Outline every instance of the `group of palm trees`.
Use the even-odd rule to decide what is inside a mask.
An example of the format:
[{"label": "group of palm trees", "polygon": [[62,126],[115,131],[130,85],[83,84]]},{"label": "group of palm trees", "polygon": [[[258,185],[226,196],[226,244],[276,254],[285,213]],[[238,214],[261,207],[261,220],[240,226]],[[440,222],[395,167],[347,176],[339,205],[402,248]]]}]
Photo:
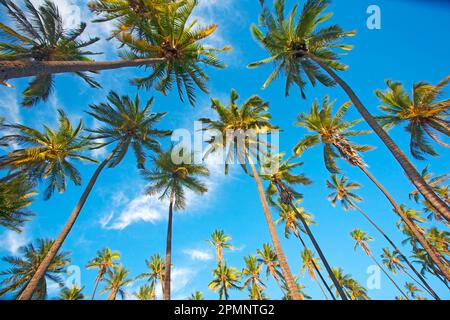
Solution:
[{"label": "group of palm trees", "polygon": [[[322,144],[325,167],[332,174],[326,185],[332,192],[328,198],[334,206],[339,201],[345,210],[357,210],[384,237],[391,248],[383,248],[382,263],[371,253],[367,242],[373,239],[358,228],[350,234],[356,242],[394,284],[403,299],[419,299],[420,290],[435,299],[441,299],[427,281],[427,275],[435,276],[447,286],[450,279],[448,256],[449,233],[439,227],[448,228],[450,195],[446,175],[434,176],[426,169],[420,173],[387,133],[386,128],[405,124],[410,138],[410,154],[417,159],[438,155],[433,144],[449,147],[438,135],[450,136],[449,110],[450,100],[440,99],[450,76],[435,85],[422,82],[415,83],[411,97],[401,84],[388,81],[386,91],[377,90],[383,116],[374,117],[351,88],[337,73],[348,68],[340,60],[343,50],[352,50],[342,40],[356,33],[343,31],[339,25],[322,26],[330,17],[328,0],[306,0],[300,13],[297,5],[286,15],[285,0],[274,0],[274,11],[263,1],[259,24],[251,27],[254,38],[269,52],[269,58],[248,65],[251,69],[270,62],[276,67],[262,87],[266,88],[279,74],[286,77],[286,96],[292,85],[298,86],[304,98],[307,84],[341,87],[350,99],[333,113],[334,102],[328,97],[314,102],[310,110],[299,115],[295,125],[309,131],[293,149],[292,156],[268,153],[264,156],[278,163],[277,170],[269,170],[254,151],[264,147],[259,139],[249,139],[229,152],[245,160],[244,171],[255,180],[272,245],[264,244],[257,256],[247,255],[242,273],[226,264],[222,249],[230,248],[229,239],[222,231],[214,232],[211,242],[216,248],[218,264],[209,287],[227,300],[231,289],[248,288],[250,299],[267,299],[260,275],[263,264],[287,299],[300,300],[308,297],[291,270],[281,244],[276,224],[283,223],[286,238],[292,234],[301,241],[303,268],[314,279],[327,299],[369,299],[365,288],[341,269],[332,267],[311,229],[314,217],[301,207],[302,194],[297,188],[312,183],[305,175],[295,171],[303,164],[294,160],[312,147]],[[74,164],[74,160],[98,164],[63,229],[55,240],[39,240],[37,248],[30,244],[22,249],[23,258],[5,258],[13,267],[1,274],[10,276],[2,282],[0,294],[13,293],[18,300],[43,299],[46,295],[46,278],[61,283],[59,276],[70,261],[62,247],[103,170],[118,166],[131,148],[137,160],[137,166],[148,185],[146,193],[168,203],[168,223],[165,258],[155,255],[147,262],[150,272],[140,276],[149,280],[148,284],[140,288],[137,296],[155,299],[156,283],[160,283],[164,299],[171,299],[172,231],[174,211],[185,208],[187,190],[202,194],[208,192],[205,181],[209,174],[206,164],[176,163],[172,160],[174,147],[163,149],[160,144],[172,131],[158,129],[157,124],[167,114],[151,112],[153,99],[141,103],[138,93],[134,98],[111,91],[104,102],[90,105],[86,113],[101,125],[86,129],[82,120],[74,126],[63,110],[58,110],[58,126],[55,130],[45,125],[42,131],[20,124],[10,124],[2,119],[0,145],[11,150],[0,156],[0,168],[5,174],[0,180],[0,225],[19,232],[34,213],[27,210],[38,190],[38,182],[45,182],[44,198],[49,199],[55,190],[65,192],[68,178],[76,185],[82,185],[81,176]],[[131,84],[147,90],[153,88],[166,94],[175,86],[181,99],[194,105],[196,87],[208,94],[206,67],[224,68],[216,54],[231,49],[209,47],[204,41],[216,31],[217,25],[197,27],[197,20],[191,19],[198,0],[97,0],[89,2],[89,8],[96,16],[94,23],[112,22],[115,26],[110,38],[120,43],[120,61],[95,61],[88,57],[96,54],[86,49],[100,39],[79,40],[88,25],[82,23],[76,28],[67,30],[55,3],[48,0],[38,7],[28,0],[18,4],[10,0],[0,0],[1,5],[11,19],[11,27],[0,22],[0,32],[5,36],[0,44],[0,83],[13,90],[9,81],[16,78],[34,77],[23,93],[23,106],[31,106],[47,101],[54,87],[54,74],[74,73],[96,89],[102,86],[89,75],[105,70],[129,67],[145,67],[145,76],[131,80]],[[370,171],[361,154],[371,150],[371,146],[355,144],[351,137],[372,133],[372,131],[357,131],[352,127],[364,120],[388,149],[416,189],[410,193],[410,198],[423,205],[429,216],[425,219],[418,212],[399,203]],[[238,105],[239,95],[234,89],[227,104],[212,98],[212,108],[218,117],[200,119],[206,128],[224,133],[231,129],[240,132],[251,130],[261,134],[281,129],[271,122],[269,103],[255,95]],[[338,165],[339,158],[361,170],[381,192],[399,217],[398,228],[407,238],[404,242],[411,245],[413,256],[407,257],[399,247],[357,203],[363,199],[354,192],[361,186],[344,175]],[[92,299],[100,282],[112,300],[125,293],[124,288],[130,281],[127,270],[114,262],[119,254],[106,249],[89,263],[89,268],[99,268]],[[406,285],[407,295],[390,275],[398,272],[405,273],[414,281]],[[87,151],[107,147],[110,153],[100,162],[85,155]],[[62,298],[82,298],[81,287],[63,289]],[[353,105],[364,119],[346,121],[346,112]],[[227,149],[227,140],[220,145],[211,139],[210,150]],[[274,221],[271,208],[279,213],[279,220]],[[437,226],[426,228],[425,222],[435,221]],[[202,298],[198,291],[191,298]]]}]

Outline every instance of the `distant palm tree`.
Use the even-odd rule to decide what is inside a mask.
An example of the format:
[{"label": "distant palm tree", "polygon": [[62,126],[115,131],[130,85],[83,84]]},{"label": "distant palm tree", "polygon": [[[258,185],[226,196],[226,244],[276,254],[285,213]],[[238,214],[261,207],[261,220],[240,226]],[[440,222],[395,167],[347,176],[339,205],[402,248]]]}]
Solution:
[{"label": "distant palm tree", "polygon": [[86,269],[99,269],[95,281],[94,288],[91,299],[93,300],[98,286],[99,282],[103,281],[105,275],[109,269],[115,267],[117,263],[113,261],[120,259],[120,253],[115,251],[111,251],[109,247],[97,252],[97,256],[87,263]]},{"label": "distant palm tree", "polygon": [[188,163],[184,163],[176,164],[172,157],[176,152],[173,146],[168,151],[162,152],[156,157],[153,158],[153,165],[154,169],[151,171],[143,171],[142,174],[145,180],[149,182],[146,192],[149,196],[158,195],[160,200],[169,200],[168,225],[166,247],[166,252],[164,286],[164,300],[170,300],[171,292],[171,271],[173,215],[173,210],[180,210],[186,208],[186,191],[191,191],[200,194],[205,194],[208,190],[205,184],[199,179],[209,176],[209,171],[206,166],[191,163],[195,157],[192,154]]},{"label": "distant palm tree", "polygon": [[284,293],[282,286],[283,275],[280,269],[280,264],[278,258],[274,249],[270,244],[264,243],[263,245],[263,249],[258,249],[257,251],[258,257],[258,261],[264,264],[266,268],[266,279],[268,279],[270,275],[275,281],[280,289],[281,292]]},{"label": "distant palm tree", "polygon": [[211,235],[211,240],[207,240],[209,244],[210,244],[215,247],[216,253],[217,262],[220,264],[222,262],[223,258],[223,249],[227,249],[234,250],[234,246],[233,246],[228,242],[232,239],[230,235],[225,235],[225,232],[222,230],[215,230]]},{"label": "distant palm tree", "polygon": [[407,298],[406,294],[405,294],[384,268],[383,268],[373,255],[367,243],[368,241],[372,241],[374,239],[370,237],[369,237],[366,232],[364,232],[359,229],[353,229],[355,230],[351,231],[350,236],[356,241],[354,247],[355,251],[359,245],[360,246],[366,254],[366,255],[370,257],[389,279],[399,291],[402,294]]},{"label": "distant palm tree", "polygon": [[427,136],[440,145],[449,148],[450,145],[443,142],[436,133],[439,132],[449,137],[450,135],[450,122],[446,119],[449,117],[450,105],[450,100],[440,100],[444,89],[450,81],[450,76],[447,76],[436,85],[423,82],[419,82],[414,84],[411,97],[406,92],[402,84],[398,82],[386,81],[388,88],[385,92],[377,89],[376,94],[383,104],[380,108],[386,115],[377,117],[378,121],[384,128],[388,128],[405,123],[407,124],[406,129],[410,136],[410,151],[414,158],[423,160],[425,154],[436,156],[438,155],[427,139]]},{"label": "distant palm tree", "polygon": [[359,145],[349,141],[348,137],[363,135],[369,133],[368,131],[357,131],[352,127],[361,121],[359,120],[348,122],[343,119],[350,105],[348,102],[343,104],[333,116],[332,109],[335,102],[330,102],[329,97],[325,97],[321,105],[315,100],[309,113],[301,113],[298,117],[296,125],[307,129],[313,134],[305,136],[295,147],[294,152],[299,157],[305,150],[321,143],[323,146],[324,159],[326,168],[332,173],[339,173],[340,171],[335,159],[343,159],[351,165],[361,170],[378,188],[384,195],[394,208],[394,212],[398,214],[424,249],[429,253],[431,257],[446,276],[450,280],[450,272],[443,262],[441,256],[429,243],[420,231],[418,226],[404,213],[400,206],[385,187],[379,182],[367,168],[367,165],[359,153],[371,150],[372,147],[365,145]]},{"label": "distant palm tree", "polygon": [[243,280],[244,282],[243,287],[249,288],[250,296],[252,300],[263,300],[265,294],[263,293],[265,286],[264,282],[261,280],[260,275],[263,266],[262,262],[258,260],[255,256],[250,255],[245,257],[244,258],[245,266],[242,270],[241,274],[244,278]]},{"label": "distant palm tree", "polygon": [[[0,277],[8,277],[1,281],[0,297],[13,292],[17,296],[20,294],[29,282],[41,262],[45,257],[50,249],[54,241],[45,239],[37,239],[35,245],[31,243],[25,246],[19,248],[19,253],[22,257],[11,256],[3,257],[2,260],[10,265],[9,269],[0,272]],[[66,268],[71,262],[68,252],[62,252],[55,256],[45,274],[45,276],[39,283],[31,298],[34,300],[45,300],[47,293],[47,279],[52,281],[62,286],[65,280],[60,276],[66,274]]]},{"label": "distant palm tree", "polygon": [[138,300],[154,300],[156,299],[154,287],[154,284],[145,284],[139,288],[139,290],[135,295]]},{"label": "distant palm tree", "polygon": [[143,273],[136,278],[141,279],[145,279],[149,282],[151,287],[153,290],[152,295],[156,297],[156,286],[159,280],[161,287],[163,294],[164,292],[164,285],[165,281],[166,265],[163,259],[160,254],[156,254],[152,256],[151,255],[150,260],[145,260],[146,264],[150,271]]},{"label": "distant palm tree", "polygon": [[31,281],[20,297],[21,300],[26,300],[30,298],[32,293],[45,272],[51,260],[56,254],[61,247],[74,225],[92,190],[100,174],[105,167],[112,168],[116,166],[122,161],[131,145],[137,159],[137,164],[138,168],[143,168],[145,164],[146,154],[144,150],[149,150],[153,152],[160,151],[159,139],[170,134],[170,131],[163,131],[155,128],[156,125],[167,113],[154,113],[150,111],[154,99],[150,99],[142,109],[139,97],[137,94],[134,100],[127,96],[120,97],[117,93],[111,91],[107,98],[108,102],[97,105],[91,105],[88,113],[103,124],[101,128],[88,130],[94,134],[89,138],[103,141],[98,147],[103,147],[116,143],[115,147],[100,164],[95,171],[70,216],[66,224],[59,235],[48,255],[44,260]]},{"label": "distant palm tree", "polygon": [[197,291],[191,295],[188,299],[189,300],[204,300],[204,296],[202,292],[198,291]]},{"label": "distant palm tree", "polygon": [[[332,191],[328,197],[328,199],[334,207],[339,200],[342,207],[345,211],[350,210],[356,210],[362,214],[366,220],[379,231],[392,247],[395,251],[394,252],[399,255],[401,260],[407,263],[410,268],[428,289],[426,290],[432,294],[436,299],[440,299],[434,291],[405,255],[402,252],[389,236],[372,220],[372,218],[357,205],[357,202],[361,202],[363,199],[354,192],[361,187],[358,183],[349,181],[345,175],[342,175],[339,179],[336,175],[332,175],[330,179],[326,181],[327,187]],[[402,271],[408,274],[416,282],[415,278],[410,275],[402,265]],[[390,250],[384,249],[382,250],[387,250],[386,253]],[[389,268],[392,272],[393,269]]]},{"label": "distant palm tree", "polygon": [[113,268],[108,270],[107,275],[105,278],[105,286],[100,294],[105,294],[103,293],[109,292],[109,296],[108,296],[107,300],[116,300],[118,293],[123,300],[127,292],[123,289],[134,281],[128,278],[129,271],[121,265],[117,265]]},{"label": "distant palm tree", "polygon": [[352,89],[336,72],[345,70],[349,67],[339,61],[343,51],[350,50],[354,47],[342,43],[342,39],[355,35],[355,32],[345,32],[338,24],[325,27],[320,26],[331,17],[333,13],[323,13],[330,6],[331,0],[307,0],[298,18],[297,19],[298,5],[294,6],[293,10],[285,16],[285,0],[274,0],[275,15],[268,8],[264,8],[260,16],[260,24],[266,30],[266,34],[255,25],[251,28],[253,35],[260,44],[267,49],[271,56],[267,58],[249,65],[249,67],[256,67],[263,64],[274,63],[275,69],[264,84],[263,89],[282,72],[286,77],[285,94],[289,93],[291,85],[295,85],[299,87],[304,98],[304,89],[309,80],[314,87],[318,82],[328,87],[338,85],[343,89],[364,119],[386,146],[403,169],[410,180],[422,194],[446,219],[450,221],[450,209],[432,190],[421,177],[418,171],[389,135],[384,130],[363,104]]},{"label": "distant palm tree", "polygon": [[74,286],[70,288],[64,287],[61,291],[59,295],[59,300],[82,300],[86,298],[86,297],[82,292],[82,290],[85,288],[83,287]]},{"label": "distant palm tree", "polygon": [[232,90],[230,96],[230,103],[224,107],[218,99],[212,99],[212,109],[218,114],[219,120],[214,120],[207,118],[201,118],[200,121],[205,125],[203,130],[209,130],[221,133],[223,139],[217,139],[213,138],[209,141],[210,147],[204,156],[206,157],[210,154],[221,150],[226,152],[225,173],[227,175],[230,162],[235,157],[246,173],[248,173],[247,166],[247,162],[250,166],[252,175],[255,181],[261,202],[266,222],[268,226],[271,239],[279,260],[281,269],[288,286],[292,289],[294,301],[299,299],[293,276],[282,248],[273,219],[270,211],[269,204],[264,192],[264,188],[253,158],[254,155],[259,161],[262,152],[266,148],[272,147],[257,138],[262,134],[268,134],[272,131],[277,131],[278,128],[270,123],[271,116],[268,110],[268,103],[264,101],[258,96],[252,96],[239,107],[237,103],[239,96],[235,90]]},{"label": "distant palm tree", "polygon": [[425,300],[427,299],[416,294],[423,291],[421,290],[412,283],[408,283],[408,281],[405,285],[405,287],[408,291],[408,293],[412,299],[419,300]]},{"label": "distant palm tree", "polygon": [[215,292],[219,291],[219,299],[222,300],[224,299],[227,300],[229,299],[229,290],[236,289],[241,290],[239,283],[241,276],[239,272],[236,268],[226,266],[226,263],[220,263],[217,267],[213,272],[214,279],[209,283],[208,288]]},{"label": "distant palm tree", "polygon": [[344,274],[343,268],[333,268],[333,272],[340,285],[345,291],[347,296],[352,300],[368,300],[370,299],[367,293],[367,290],[363,286],[359,284],[359,282],[352,278],[352,276],[348,274]]},{"label": "distant palm tree", "polygon": [[313,251],[306,248],[301,252],[302,263],[301,272],[304,274],[307,270],[311,279],[317,283],[326,300],[328,300],[328,296],[327,296],[316,275],[316,270],[319,269],[320,271],[319,259],[315,257]]}]

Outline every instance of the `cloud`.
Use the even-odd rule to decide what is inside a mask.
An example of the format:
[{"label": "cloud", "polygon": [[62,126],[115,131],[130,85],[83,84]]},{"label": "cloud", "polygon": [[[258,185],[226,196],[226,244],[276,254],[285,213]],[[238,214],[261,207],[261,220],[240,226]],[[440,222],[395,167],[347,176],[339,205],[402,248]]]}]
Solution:
[{"label": "cloud", "polygon": [[0,249],[8,251],[12,254],[17,254],[20,247],[25,246],[28,242],[28,238],[25,234],[23,231],[23,233],[19,233],[12,231],[5,231],[7,232],[3,233],[0,239]]},{"label": "cloud", "polygon": [[[194,279],[197,273],[197,271],[192,268],[182,267],[173,267],[171,274],[171,294],[177,300],[176,296],[185,297],[186,295],[182,293]],[[162,299],[162,291],[161,286],[158,285],[156,289],[156,294],[157,298]]]},{"label": "cloud", "polygon": [[20,108],[19,104],[17,100],[16,94],[14,89],[8,88],[1,86],[0,91],[2,99],[0,103],[0,117],[5,118],[7,122],[14,123],[22,123],[22,118],[20,112]]},{"label": "cloud", "polygon": [[208,261],[213,259],[215,257],[209,252],[197,249],[187,249],[183,251],[186,254],[193,260]]}]

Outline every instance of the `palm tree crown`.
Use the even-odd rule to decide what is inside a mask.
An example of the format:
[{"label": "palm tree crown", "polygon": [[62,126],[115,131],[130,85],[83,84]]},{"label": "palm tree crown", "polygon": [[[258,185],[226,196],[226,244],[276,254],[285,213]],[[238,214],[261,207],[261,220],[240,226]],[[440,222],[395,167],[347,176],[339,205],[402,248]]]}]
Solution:
[{"label": "palm tree crown", "polygon": [[108,270],[107,275],[105,279],[105,286],[103,290],[100,294],[104,293],[109,292],[108,300],[116,300],[117,295],[119,294],[123,300],[126,294],[125,287],[131,284],[134,281],[128,278],[129,271],[121,265],[117,265],[113,268]]},{"label": "palm tree crown", "polygon": [[228,242],[232,240],[231,236],[225,234],[224,230],[214,230],[214,231],[211,235],[211,240],[207,240],[210,245],[214,246],[216,250],[216,254],[217,262],[221,263],[223,259],[223,249],[227,249],[234,250],[234,246],[233,246]]},{"label": "palm tree crown", "polygon": [[229,290],[236,289],[240,290],[239,282],[241,278],[241,276],[239,272],[236,268],[227,266],[226,263],[220,263],[217,267],[213,272],[214,279],[209,283],[208,287],[215,292],[219,291],[219,300],[224,300],[222,299],[228,300],[229,296]]},{"label": "palm tree crown", "polygon": [[360,188],[360,184],[355,182],[350,182],[344,174],[340,178],[336,175],[332,175],[330,179],[326,181],[327,187],[333,191],[329,194],[328,198],[331,202],[334,207],[338,201],[340,202],[342,207],[346,210],[355,208],[356,202],[361,202],[362,198],[352,191]]},{"label": "palm tree crown", "polygon": [[82,291],[84,288],[76,286],[72,286],[74,287],[68,288],[64,287],[61,291],[59,295],[59,300],[82,300],[86,298],[86,297],[82,292]]}]

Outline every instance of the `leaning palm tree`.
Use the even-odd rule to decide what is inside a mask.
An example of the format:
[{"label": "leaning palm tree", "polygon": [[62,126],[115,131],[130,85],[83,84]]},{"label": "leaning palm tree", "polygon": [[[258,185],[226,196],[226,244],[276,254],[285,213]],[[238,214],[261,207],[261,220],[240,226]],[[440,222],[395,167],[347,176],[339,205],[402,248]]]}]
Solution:
[{"label": "leaning palm tree", "polygon": [[246,163],[250,165],[252,175],[255,181],[272,242],[279,260],[282,271],[288,287],[290,288],[294,299],[299,299],[294,279],[281,245],[273,219],[270,210],[268,201],[265,195],[261,178],[255,165],[254,156],[258,159],[265,148],[271,148],[270,144],[264,142],[259,139],[261,134],[268,134],[279,129],[270,123],[271,116],[268,112],[268,103],[264,101],[258,96],[252,96],[240,106],[236,105],[239,97],[238,93],[233,89],[230,96],[230,103],[224,107],[218,99],[212,99],[212,108],[217,114],[220,119],[216,120],[205,118],[199,120],[205,125],[204,130],[216,133],[220,133],[222,139],[216,139],[219,137],[214,137],[209,141],[210,145],[210,149],[206,152],[205,157],[214,152],[220,152],[226,150],[225,174],[227,175],[230,163],[235,156],[247,174],[247,170]]},{"label": "leaning palm tree", "polygon": [[139,288],[139,290],[135,295],[138,300],[155,300],[156,298],[155,293],[154,284],[145,284]]},{"label": "leaning palm tree", "polygon": [[86,297],[82,292],[82,291],[84,288],[77,286],[73,286],[70,288],[64,287],[61,291],[59,295],[59,300],[82,300],[86,298]]},{"label": "leaning palm tree", "polygon": [[151,255],[150,260],[144,260],[150,272],[145,272],[139,275],[136,279],[144,279],[148,281],[153,290],[152,295],[156,298],[156,288],[158,281],[161,285],[161,289],[164,294],[164,286],[165,280],[164,282],[166,271],[166,265],[164,260],[160,254],[156,254],[152,256]]},{"label": "leaning palm tree", "polygon": [[100,294],[105,294],[103,293],[109,292],[109,296],[108,296],[107,300],[116,300],[118,293],[122,299],[126,296],[126,292],[124,288],[129,285],[134,281],[128,278],[129,271],[121,265],[117,265],[113,268],[108,270],[107,275],[105,278],[105,286]]},{"label": "leaning palm tree", "polygon": [[350,232],[350,235],[355,241],[354,249],[356,250],[358,246],[360,246],[366,254],[368,256],[372,258],[372,259],[376,264],[383,272],[404,297],[407,298],[406,294],[405,294],[389,274],[382,266],[373,255],[367,243],[368,241],[372,241],[374,239],[370,237],[369,237],[366,232],[364,232],[359,229],[354,229],[354,230]]},{"label": "leaning palm tree", "polygon": [[319,269],[320,271],[320,266],[318,263],[319,259],[315,257],[313,251],[306,248],[301,252],[302,263],[301,272],[304,274],[307,270],[311,280],[312,280],[316,282],[324,296],[327,301],[328,297],[318,279],[317,280],[316,270]]},{"label": "leaning palm tree", "polygon": [[[395,253],[399,255],[401,260],[405,262],[416,275],[434,298],[439,299],[438,295],[437,295],[424,278],[388,235],[374,222],[370,216],[357,205],[357,202],[361,202],[363,199],[354,192],[361,187],[358,183],[349,181],[344,174],[340,178],[333,174],[330,179],[326,181],[327,187],[332,191],[328,197],[328,199],[334,207],[339,200],[342,207],[345,211],[350,210],[356,210],[361,213],[368,222],[379,232],[380,232],[392,247]],[[403,271],[409,275],[416,282],[418,281],[408,273],[405,268],[401,265]],[[389,268],[392,272],[393,269]]]},{"label": "leaning palm tree", "polygon": [[450,100],[440,100],[444,89],[450,81],[450,76],[447,76],[436,85],[423,82],[414,83],[412,94],[410,97],[401,83],[388,80],[386,83],[389,88],[384,92],[377,89],[376,94],[383,104],[380,108],[385,115],[377,117],[380,124],[386,129],[398,125],[406,124],[406,130],[410,135],[410,150],[413,157],[417,159],[424,160],[425,154],[436,156],[438,155],[428,140],[427,136],[440,145],[449,148],[450,145],[445,143],[438,137],[438,131],[448,137],[450,136],[450,122],[446,119],[449,117],[450,105]]},{"label": "leaning palm tree", "polygon": [[250,255],[245,257],[244,258],[245,266],[242,270],[241,274],[244,278],[243,280],[244,282],[243,287],[249,288],[250,296],[252,300],[263,300],[265,294],[263,293],[265,286],[264,282],[261,280],[260,276],[263,266],[262,262],[258,260],[256,256]]},{"label": "leaning palm tree", "polygon": [[333,268],[333,272],[340,285],[345,291],[346,295],[352,300],[370,300],[369,296],[367,295],[367,291],[357,280],[353,279],[351,275],[345,274],[342,268]]},{"label": "leaning palm tree", "polygon": [[239,283],[241,276],[239,272],[236,268],[227,266],[226,263],[220,263],[217,267],[213,272],[214,279],[209,283],[208,288],[215,292],[219,291],[219,299],[222,300],[224,299],[227,300],[229,299],[229,290],[236,289],[241,290]]},{"label": "leaning palm tree", "polygon": [[101,172],[107,167],[111,168],[115,167],[123,160],[130,146],[131,146],[137,159],[137,164],[138,168],[143,168],[145,164],[146,154],[144,150],[148,150],[152,152],[156,152],[160,151],[159,139],[170,134],[170,131],[163,131],[155,128],[156,125],[167,113],[155,113],[151,112],[152,98],[142,108],[138,94],[133,100],[128,96],[120,96],[111,90],[107,98],[108,102],[102,103],[98,105],[94,104],[90,106],[89,114],[104,125],[97,129],[88,130],[93,134],[90,138],[94,140],[100,140],[103,142],[97,147],[104,147],[115,143],[114,148],[100,164],[95,171],[68,220],[55,242],[47,257],[40,266],[27,287],[21,295],[20,299],[25,300],[29,299],[37,284],[42,277],[50,262],[61,247],[75,223],[93,188]]},{"label": "leaning palm tree", "polygon": [[282,286],[283,275],[280,269],[280,264],[278,258],[274,249],[270,244],[264,243],[262,249],[257,250],[258,257],[258,261],[263,264],[266,268],[266,279],[269,279],[269,275],[274,279],[280,289],[281,292],[284,293],[284,290]]},{"label": "leaning palm tree", "polygon": [[362,152],[371,151],[372,147],[365,145],[359,145],[352,142],[347,138],[367,134],[370,132],[354,130],[352,127],[361,121],[359,120],[348,122],[343,119],[350,105],[350,102],[344,103],[333,116],[332,109],[335,102],[330,102],[328,97],[325,97],[321,105],[315,100],[309,113],[301,113],[298,117],[296,125],[304,128],[313,133],[305,136],[295,147],[294,151],[296,155],[300,156],[305,150],[321,143],[323,146],[324,159],[326,168],[332,173],[339,173],[340,169],[337,164],[336,159],[341,158],[351,165],[361,170],[378,188],[384,195],[394,208],[394,212],[398,214],[422,246],[428,253],[445,275],[450,279],[450,272],[447,266],[443,263],[441,255],[432,247],[420,231],[418,227],[403,211],[396,201],[386,189],[372,174],[368,169],[366,164],[360,154]]},{"label": "leaning palm tree", "polygon": [[[323,14],[330,4],[330,0],[307,0],[297,20],[297,4],[286,17],[285,12],[285,0],[274,0],[275,15],[268,8],[264,8],[260,16],[260,23],[266,30],[266,34],[255,25],[252,26],[252,32],[257,41],[261,43],[271,55],[269,58],[250,64],[249,67],[256,67],[263,64],[274,63],[275,69],[264,85],[264,89],[280,73],[286,74],[286,93],[287,95],[292,84],[297,85],[304,97],[304,90],[308,80],[314,86],[318,82],[328,87],[338,84],[346,93],[364,119],[383,142],[401,166],[411,181],[430,204],[448,220],[450,220],[450,209],[432,190],[422,178],[414,166],[402,151],[366,108],[352,89],[336,72],[346,70],[347,66],[338,60],[343,53],[336,50],[351,50],[352,46],[341,43],[343,38],[355,35],[355,32],[345,32],[338,24],[325,27],[320,26],[331,17],[332,13]],[[321,72],[322,68],[326,73]]]},{"label": "leaning palm tree", "polygon": [[173,210],[183,210],[186,206],[186,192],[189,191],[199,194],[205,194],[208,190],[204,182],[199,179],[209,176],[209,171],[206,166],[191,163],[194,158],[193,154],[188,161],[179,163],[176,158],[176,150],[172,146],[168,151],[159,153],[158,157],[153,157],[153,165],[154,169],[151,171],[143,171],[143,176],[149,183],[146,192],[150,196],[155,195],[159,195],[159,200],[169,200],[168,224],[166,246],[166,258],[165,263],[166,267],[164,279],[164,300],[170,300],[171,290],[171,271],[173,214]]},{"label": "leaning palm tree", "polygon": [[[32,242],[25,246],[19,248],[19,253],[22,257],[11,256],[3,257],[2,260],[6,263],[10,265],[9,269],[0,272],[0,277],[7,277],[0,282],[2,289],[0,289],[0,297],[12,292],[16,296],[20,294],[29,282],[41,262],[46,256],[54,241],[45,239],[38,239],[35,246]],[[62,252],[55,256],[41,281],[39,283],[31,298],[34,300],[42,300],[46,298],[47,290],[47,280],[53,281],[62,287],[64,281],[63,276],[66,272],[66,268],[71,262],[68,252]]]},{"label": "leaning palm tree", "polygon": [[32,179],[45,179],[47,184],[44,194],[44,199],[49,199],[56,190],[61,193],[65,192],[67,178],[73,181],[74,185],[81,185],[81,175],[72,162],[73,161],[96,162],[95,160],[84,155],[82,153],[92,147],[93,143],[87,137],[83,135],[83,121],[81,120],[75,128],[63,110],[58,109],[58,129],[52,129],[45,125],[42,132],[30,127],[19,124],[5,125],[5,127],[11,130],[11,133],[1,138],[0,141],[9,143],[13,143],[19,145],[16,149],[0,157],[0,169],[13,170],[8,176],[3,178],[2,182],[6,182],[20,175],[26,174]]},{"label": "leaning palm tree", "polygon": [[212,239],[208,240],[207,240],[210,245],[214,246],[214,247],[216,251],[216,257],[217,261],[220,265],[223,259],[223,249],[227,249],[234,250],[234,246],[233,246],[228,242],[232,240],[231,236],[224,234],[226,233],[222,230],[214,230],[210,237]]},{"label": "leaning palm tree", "polygon": [[197,291],[191,295],[188,299],[189,300],[204,300],[204,296],[202,292],[198,291]]},{"label": "leaning palm tree", "polygon": [[92,295],[91,300],[93,300],[99,283],[103,280],[105,275],[109,269],[115,267],[117,263],[114,260],[120,259],[120,253],[115,251],[111,251],[109,247],[97,252],[97,256],[87,263],[86,269],[99,269],[96,277],[93,291]]}]

